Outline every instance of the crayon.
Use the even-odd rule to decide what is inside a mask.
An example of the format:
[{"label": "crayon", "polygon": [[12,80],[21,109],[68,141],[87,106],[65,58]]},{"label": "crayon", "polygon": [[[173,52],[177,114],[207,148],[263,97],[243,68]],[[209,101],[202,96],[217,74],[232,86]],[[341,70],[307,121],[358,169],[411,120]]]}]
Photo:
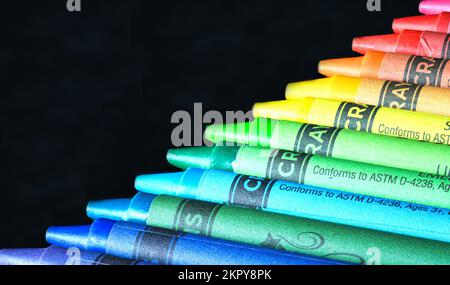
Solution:
[{"label": "crayon", "polygon": [[401,54],[368,51],[365,56],[348,58],[334,59],[321,61],[319,65],[319,73],[328,77],[336,75],[342,75],[346,76],[377,79],[402,82],[414,84],[445,88],[450,88],[450,67],[447,59],[439,59]]},{"label": "crayon", "polygon": [[450,242],[450,229],[448,225],[450,221],[450,210],[431,207],[381,198],[360,195],[299,184],[291,182],[266,179],[217,170],[188,169],[184,172],[147,175],[137,176],[135,183],[135,187],[138,191],[156,195],[170,195],[185,198],[258,209],[264,211],[363,228],[441,241]]},{"label": "crayon", "polygon": [[262,103],[256,103],[253,108],[253,116],[259,117],[313,124],[389,136],[434,143],[450,145],[450,117],[436,115],[409,111],[341,101],[316,98],[301,98],[303,99],[281,101]]},{"label": "crayon", "polygon": [[447,0],[424,0],[420,3],[419,7],[419,11],[423,14],[427,15],[431,15],[438,14],[444,12],[450,12],[450,2]]},{"label": "crayon", "polygon": [[130,223],[103,219],[97,219],[89,226],[50,227],[47,231],[46,238],[49,243],[58,246],[67,248],[76,247],[81,249],[115,256],[121,258],[142,260],[155,265],[337,265],[334,261],[320,258],[301,255],[286,252],[207,237]]},{"label": "crayon", "polygon": [[420,172],[434,174],[438,176],[450,176],[450,154],[448,146],[421,142],[348,130],[283,121],[258,118],[254,121],[244,123],[208,126],[205,131],[205,139],[217,144],[232,143],[291,151],[331,157],[359,162],[403,169]]},{"label": "crayon", "polygon": [[69,249],[53,246],[47,248],[35,249],[4,249],[0,250],[0,265],[151,265],[142,261],[123,259],[116,257],[98,253],[79,250],[78,248],[69,248]]},{"label": "crayon", "polygon": [[222,170],[250,176],[289,181],[297,183],[347,192],[426,205],[434,207],[450,209],[450,177],[436,178],[424,173],[355,162],[351,161],[297,153],[290,151],[245,146],[239,147],[198,147],[173,149],[168,152],[167,158],[170,164],[183,169],[194,168]]},{"label": "crayon", "polygon": [[333,77],[294,83],[289,84],[286,89],[286,98],[290,100],[294,100],[308,97],[330,99],[341,101],[346,101],[355,103],[413,111],[441,115],[446,116],[450,116],[450,90],[442,88],[424,86],[399,82],[370,79],[339,76],[333,76]]},{"label": "crayon", "polygon": [[437,58],[450,59],[450,36],[445,33],[440,33],[425,31],[406,30],[398,34],[377,35],[373,36],[358,37],[353,40],[353,51],[364,54],[368,51],[374,51],[396,53],[420,56]]},{"label": "crayon", "polygon": [[[351,263],[371,265],[395,265],[450,264],[450,244],[346,226],[254,210],[247,208],[237,207],[169,196],[156,196],[139,193],[132,199],[109,200],[90,202],[87,210],[88,216],[94,219],[106,218],[137,221],[142,224],[229,240],[299,253],[329,258]],[[196,222],[192,223],[193,216]]]},{"label": "crayon", "polygon": [[428,31],[449,34],[450,32],[450,12],[444,12],[438,15],[433,15],[417,16],[409,17],[394,19],[392,27],[395,33],[399,33],[405,30],[409,30]]}]

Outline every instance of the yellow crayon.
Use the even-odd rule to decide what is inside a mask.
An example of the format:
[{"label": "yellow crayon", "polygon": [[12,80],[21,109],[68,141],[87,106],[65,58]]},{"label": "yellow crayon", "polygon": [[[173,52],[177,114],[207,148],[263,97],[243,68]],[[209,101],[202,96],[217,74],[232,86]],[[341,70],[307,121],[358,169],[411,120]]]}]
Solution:
[{"label": "yellow crayon", "polygon": [[428,142],[450,145],[450,117],[436,115],[374,106],[341,101],[313,98],[302,98],[304,99],[272,102],[255,104],[253,111],[254,116],[280,120],[306,123],[353,130]]},{"label": "yellow crayon", "polygon": [[450,116],[450,89],[446,89],[391,81],[387,81],[372,79],[365,79],[341,76],[333,76],[333,77],[294,83],[289,84],[286,89],[286,98],[292,100],[308,97],[338,100],[370,105],[421,112],[446,116]]}]

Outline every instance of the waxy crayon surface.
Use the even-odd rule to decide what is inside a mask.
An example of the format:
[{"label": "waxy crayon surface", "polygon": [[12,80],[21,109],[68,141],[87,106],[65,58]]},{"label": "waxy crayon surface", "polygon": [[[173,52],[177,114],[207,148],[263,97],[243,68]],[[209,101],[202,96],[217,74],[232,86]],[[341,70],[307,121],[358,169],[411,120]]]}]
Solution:
[{"label": "waxy crayon surface", "polygon": [[430,15],[438,14],[444,12],[450,12],[450,2],[447,0],[425,0],[420,3],[419,7],[419,11],[423,14]]},{"label": "waxy crayon surface", "polygon": [[64,248],[53,246],[47,248],[37,249],[4,249],[0,250],[0,265],[151,265],[141,261],[118,258],[116,257],[99,253],[86,251],[75,248]]},{"label": "waxy crayon surface", "polygon": [[123,220],[131,220],[143,224],[235,241],[294,252],[359,264],[376,265],[434,264],[446,264],[450,263],[450,257],[447,253],[450,249],[450,244],[352,227],[300,218],[260,211],[252,209],[179,198],[171,196],[156,196],[140,193],[132,199],[109,200],[90,202],[87,211],[88,216],[94,219],[99,218],[109,218]]},{"label": "waxy crayon surface", "polygon": [[439,33],[427,31],[413,31],[407,30],[397,34],[392,34],[358,37],[353,40],[353,51],[364,54],[368,51],[377,51],[382,52],[395,53],[428,57],[446,59],[450,59],[450,36],[446,33]]},{"label": "waxy crayon surface", "polygon": [[142,225],[124,222],[119,222],[102,219],[98,219],[90,226],[60,227],[52,227],[48,229],[46,237],[48,242],[54,245],[65,247],[79,247],[85,250],[94,251],[128,259],[136,259],[159,265],[333,265],[337,262],[325,259],[288,253],[281,251],[212,238]]},{"label": "waxy crayon surface", "polygon": [[450,177],[439,177],[429,174],[405,170],[324,157],[298,153],[290,151],[245,146],[239,147],[217,147],[201,147],[173,149],[169,151],[167,157],[170,164],[183,169],[194,168],[223,170],[245,175],[288,181],[308,185],[390,199],[442,208],[450,208]]},{"label": "waxy crayon surface", "polygon": [[256,103],[253,108],[253,113],[255,117],[260,117],[306,123],[370,133],[407,139],[428,142],[435,144],[441,144],[450,145],[450,117],[409,111],[341,101],[316,98],[303,98],[296,100],[290,100],[262,103]]},{"label": "waxy crayon surface", "polygon": [[450,33],[450,12],[444,12],[437,15],[433,15],[417,16],[394,19],[393,24],[393,29],[395,33],[399,33],[405,30],[429,31],[448,34]]},{"label": "waxy crayon surface", "polygon": [[260,118],[252,122],[246,123],[223,125],[210,125],[205,132],[205,136],[208,140],[220,145],[227,142],[285,150],[316,155],[325,156],[348,160],[433,174],[440,176],[450,176],[450,157],[449,146],[421,142],[403,139],[329,127],[266,119]]},{"label": "waxy crayon surface", "polygon": [[186,198],[246,207],[272,212],[294,216],[329,222],[418,237],[450,242],[450,229],[447,225],[450,221],[450,209],[439,209],[427,206],[356,194],[303,185],[291,182],[266,179],[217,170],[188,169],[186,172],[146,175],[141,175],[136,178],[135,186],[138,191],[158,195],[171,195]]},{"label": "waxy crayon surface", "polygon": [[442,59],[401,54],[367,51],[366,55],[362,57],[344,58],[338,59],[324,60],[319,63],[319,73],[329,77],[336,75],[341,75],[353,77],[367,78],[401,82],[422,85],[445,88],[450,88],[450,66],[447,59]]},{"label": "waxy crayon surface", "polygon": [[450,116],[450,89],[432,87],[392,81],[387,81],[372,79],[347,77],[341,76],[333,76],[333,77],[294,83],[289,84],[286,89],[286,99],[291,100],[295,100],[308,97],[337,100],[383,107],[434,114],[445,116]]}]

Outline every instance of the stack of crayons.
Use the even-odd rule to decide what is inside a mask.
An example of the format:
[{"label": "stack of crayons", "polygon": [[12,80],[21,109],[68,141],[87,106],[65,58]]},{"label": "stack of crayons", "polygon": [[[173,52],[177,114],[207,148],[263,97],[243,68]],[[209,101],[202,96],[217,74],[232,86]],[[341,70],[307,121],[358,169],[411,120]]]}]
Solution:
[{"label": "stack of crayons", "polygon": [[431,15],[396,19],[393,25],[395,34],[356,38],[353,43],[353,50],[365,56],[321,61],[318,71],[329,78],[290,84],[286,91],[286,101],[255,104],[253,111],[256,118],[253,122],[208,126],[204,136],[216,145],[211,147],[171,149],[167,156],[169,163],[186,171],[174,173],[143,175],[136,178],[135,187],[139,192],[134,198],[90,202],[86,214],[95,221],[89,226],[49,227],[46,237],[51,247],[43,249],[0,250],[0,262],[6,264],[99,264],[254,265],[334,265],[347,264],[386,265],[449,265],[450,260],[450,66],[450,0],[421,2],[420,11]]}]

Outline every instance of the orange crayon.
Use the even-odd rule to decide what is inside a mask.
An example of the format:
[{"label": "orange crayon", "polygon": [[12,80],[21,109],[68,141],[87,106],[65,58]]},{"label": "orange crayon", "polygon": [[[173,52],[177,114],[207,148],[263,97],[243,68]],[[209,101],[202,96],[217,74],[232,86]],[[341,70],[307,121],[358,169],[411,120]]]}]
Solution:
[{"label": "orange crayon", "polygon": [[368,78],[394,81],[445,88],[450,88],[450,69],[449,60],[409,55],[368,51],[365,56],[358,57],[334,59],[321,61],[319,65],[319,73],[328,76],[342,75],[351,77]]}]

